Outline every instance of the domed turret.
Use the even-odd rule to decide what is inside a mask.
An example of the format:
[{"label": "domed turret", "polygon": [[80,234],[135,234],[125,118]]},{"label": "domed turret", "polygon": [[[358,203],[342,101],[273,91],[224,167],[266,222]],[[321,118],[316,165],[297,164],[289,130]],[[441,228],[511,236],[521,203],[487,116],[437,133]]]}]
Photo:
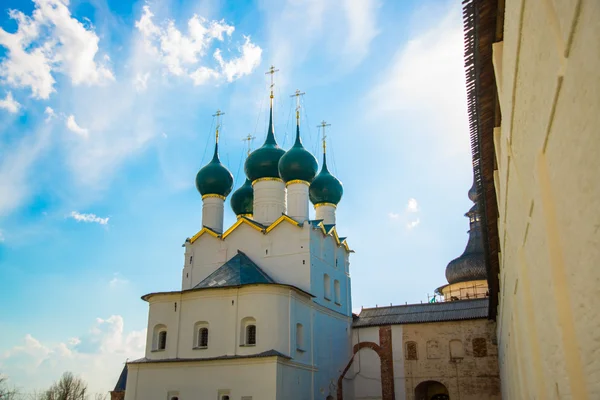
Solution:
[{"label": "domed turret", "polygon": [[311,183],[309,190],[310,201],[316,206],[316,205],[328,203],[328,204],[337,205],[341,200],[343,193],[343,187],[340,181],[328,171],[326,160],[326,155],[324,152],[323,159],[323,166],[320,172]]},{"label": "domed turret", "polygon": [[470,220],[469,239],[463,254],[449,263],[446,269],[446,278],[449,284],[453,284],[461,282],[483,280],[487,280],[487,273],[485,265],[483,242],[479,209],[477,203],[465,214]]},{"label": "domed turret", "polygon": [[245,183],[232,194],[230,202],[233,212],[238,216],[250,216],[253,212],[253,202],[254,194],[251,182],[250,180],[246,178]]},{"label": "domed turret", "polygon": [[281,158],[279,162],[279,175],[286,183],[288,182],[297,180],[311,183],[318,171],[318,165],[314,156],[303,147],[300,135],[299,125],[297,124],[296,138],[293,146]]},{"label": "domed turret", "polygon": [[270,111],[268,132],[266,140],[262,147],[259,148],[250,154],[245,163],[245,172],[248,178],[252,182],[262,178],[280,178],[278,166],[281,158],[285,153],[285,151],[279,147],[275,139],[273,125],[273,109],[271,105]]},{"label": "domed turret", "polygon": [[202,196],[211,195],[215,195],[222,196],[224,199],[231,192],[233,185],[233,177],[229,170],[220,162],[218,154],[218,143],[216,143],[213,159],[205,166],[198,171],[196,178],[196,187]]},{"label": "domed turret", "polygon": [[219,131],[220,126],[219,117],[223,114],[219,109],[216,114],[217,120],[215,136],[215,149],[213,158],[207,165],[200,169],[196,176],[196,187],[202,196],[202,226],[207,227],[218,233],[223,232],[224,210],[224,201],[227,195],[231,192],[233,185],[233,177],[229,170],[220,162],[218,153]]}]

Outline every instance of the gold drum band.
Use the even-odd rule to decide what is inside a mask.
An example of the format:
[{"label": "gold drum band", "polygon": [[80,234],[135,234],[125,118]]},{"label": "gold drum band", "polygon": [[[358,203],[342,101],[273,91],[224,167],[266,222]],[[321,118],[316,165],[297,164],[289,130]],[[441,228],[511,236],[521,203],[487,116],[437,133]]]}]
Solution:
[{"label": "gold drum band", "polygon": [[293,184],[303,184],[307,186],[310,186],[310,184],[309,182],[304,180],[297,179],[295,180],[291,180],[286,183],[286,187]]},{"label": "gold drum band", "polygon": [[206,194],[202,196],[202,200],[206,199],[207,198],[218,198],[224,200],[226,199],[226,197],[221,195],[215,194]]},{"label": "gold drum band", "polygon": [[266,181],[273,181],[278,182],[282,182],[284,181],[280,178],[266,177],[262,178],[260,178],[253,181],[252,184],[253,185],[254,185],[259,182]]},{"label": "gold drum band", "polygon": [[337,205],[332,203],[317,203],[319,204],[315,204],[314,207],[315,209],[322,206],[329,206],[335,208],[337,208]]}]

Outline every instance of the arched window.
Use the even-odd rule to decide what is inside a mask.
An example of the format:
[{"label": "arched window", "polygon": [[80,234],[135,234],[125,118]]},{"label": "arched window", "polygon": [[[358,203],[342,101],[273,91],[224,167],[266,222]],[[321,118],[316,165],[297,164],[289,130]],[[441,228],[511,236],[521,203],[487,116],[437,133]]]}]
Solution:
[{"label": "arched window", "polygon": [[256,325],[248,325],[246,328],[246,344],[249,345],[255,345],[256,343]]},{"label": "arched window", "polygon": [[334,280],[334,300],[336,304],[341,304],[340,298],[341,298],[340,288],[340,284],[339,280]]},{"label": "arched window", "polygon": [[207,321],[197,322],[194,326],[194,349],[204,349],[208,347],[209,333],[209,325]]},{"label": "arched window", "polygon": [[296,327],[296,346],[297,350],[304,350],[304,338],[303,325],[297,322]]},{"label": "arched window", "polygon": [[406,343],[406,349],[405,358],[408,360],[416,360],[418,359],[417,348],[417,343],[413,341],[410,341]]},{"label": "arched window", "polygon": [[331,298],[331,283],[330,278],[328,274],[324,274],[324,298],[328,300]]},{"label": "arched window", "polygon": [[160,324],[155,326],[153,335],[152,350],[156,351],[166,350],[167,340],[167,328],[164,324]]},{"label": "arched window", "polygon": [[240,346],[255,346],[257,338],[257,326],[255,318],[251,317],[246,317],[241,320],[241,324],[240,326],[241,330],[240,334]]}]

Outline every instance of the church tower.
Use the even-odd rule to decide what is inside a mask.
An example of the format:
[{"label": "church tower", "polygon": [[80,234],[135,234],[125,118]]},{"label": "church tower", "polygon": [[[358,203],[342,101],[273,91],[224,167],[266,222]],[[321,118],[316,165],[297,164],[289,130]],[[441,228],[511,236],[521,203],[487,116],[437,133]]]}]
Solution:
[{"label": "church tower", "polygon": [[474,204],[471,208],[465,215],[469,220],[470,225],[468,242],[462,255],[450,262],[447,267],[445,273],[448,284],[435,289],[437,294],[443,296],[444,301],[460,300],[487,297],[489,294],[482,233],[481,220],[481,215],[479,209],[477,188],[474,180],[472,187],[468,190],[468,197]]},{"label": "church tower", "polygon": [[[334,211],[342,196],[342,184],[327,170],[325,148],[326,137],[323,130],[323,165],[319,174],[317,160],[302,145],[298,102],[296,111],[296,136],[294,145],[286,152],[277,145],[273,117],[273,75],[277,70],[271,66],[269,124],[264,145],[249,154],[245,164],[246,180],[231,196],[230,204],[237,218],[233,225],[225,229],[223,225],[224,202],[233,189],[233,176],[219,160],[220,110],[213,116],[217,117],[214,158],[197,173],[196,186],[202,197],[202,225],[200,231],[185,241],[181,290],[149,293],[141,298],[149,304],[146,354],[144,358],[128,363],[126,400],[176,400],[194,398],[275,400],[280,399],[321,399],[336,395],[337,380],[351,354],[351,327],[352,321],[349,261],[350,249],[345,239],[338,236]],[[309,199],[316,206],[317,220],[309,220]]]}]

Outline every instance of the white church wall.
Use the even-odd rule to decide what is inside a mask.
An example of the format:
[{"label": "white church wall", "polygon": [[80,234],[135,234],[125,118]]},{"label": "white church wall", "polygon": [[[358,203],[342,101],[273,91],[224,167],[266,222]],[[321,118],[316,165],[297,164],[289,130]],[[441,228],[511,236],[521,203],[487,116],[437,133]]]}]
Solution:
[{"label": "white church wall", "polygon": [[[392,325],[392,348],[393,354],[394,376],[394,385],[396,400],[405,399],[406,393],[405,383],[406,377],[411,376],[412,372],[405,369],[405,342],[403,337],[404,333],[403,325]],[[406,368],[409,368],[413,365],[406,363]]]},{"label": "white church wall", "polygon": [[[180,399],[219,399],[219,394],[228,394],[231,399],[239,399],[243,396],[250,396],[255,400],[272,400],[281,399],[277,395],[277,362],[275,358],[258,358],[221,361],[175,363],[163,364],[129,364],[127,390],[124,400],[166,400],[169,393],[176,395]],[[300,399],[300,397],[290,397],[290,399]]]},{"label": "white church wall", "polygon": [[[319,230],[312,230],[311,235],[311,280],[312,292],[316,297],[315,301],[320,304],[326,307],[346,315],[351,315],[350,280],[346,266],[346,250],[341,247],[337,246],[334,238],[328,235],[324,236]],[[340,287],[339,292],[336,297],[335,281],[338,281]],[[327,283],[325,275],[329,276],[329,283]]]},{"label": "white church wall", "polygon": [[[310,228],[306,225],[301,228],[284,221],[267,234],[261,232],[246,224],[240,225],[223,240],[205,234],[192,244],[187,244],[186,261],[189,265],[189,256],[193,257],[193,263],[191,267],[186,264],[183,273],[184,289],[191,288],[200,282],[228,260],[235,256],[238,250],[242,251],[272,278],[278,282],[293,285],[306,291],[310,291],[309,247],[308,232]],[[189,275],[189,284],[185,285],[187,275]]]},{"label": "white church wall", "polygon": [[[325,398],[330,391],[334,395],[338,379],[350,359],[352,353],[351,340],[352,331],[351,328],[351,318],[318,306],[315,308],[314,323],[314,355],[315,365],[320,372],[315,376],[315,398]],[[325,392],[325,396],[321,395]]]},{"label": "white church wall", "polygon": [[[299,296],[291,289],[283,287],[259,285],[228,289],[212,289],[186,293],[182,295],[158,295],[151,298],[148,329],[146,357],[150,359],[185,358],[202,358],[226,355],[250,355],[273,349],[287,355],[295,356],[295,349],[290,354],[290,330],[293,325],[295,333],[296,320],[290,317],[290,301],[294,302],[299,321],[309,327],[309,306],[304,302],[294,300]],[[254,319],[256,327],[256,344],[252,346],[244,346],[242,342],[244,334],[241,322],[246,317]],[[165,351],[156,351],[152,349],[154,330],[156,325],[165,325],[167,329],[167,345]],[[208,324],[209,333],[208,346],[204,349],[199,349],[194,328],[199,321]],[[177,312],[173,306],[178,303]]]}]

